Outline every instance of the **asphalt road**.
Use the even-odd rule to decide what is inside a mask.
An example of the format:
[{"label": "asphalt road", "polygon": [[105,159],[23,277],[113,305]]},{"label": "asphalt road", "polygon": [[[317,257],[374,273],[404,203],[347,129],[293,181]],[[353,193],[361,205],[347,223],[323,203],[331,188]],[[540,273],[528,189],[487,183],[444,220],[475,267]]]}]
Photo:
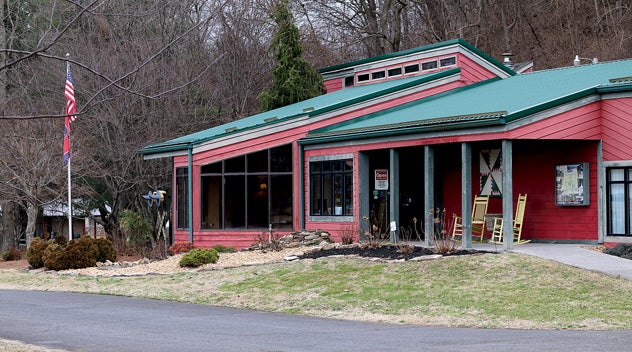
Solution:
[{"label": "asphalt road", "polygon": [[0,338],[16,340],[31,344],[75,351],[176,351],[180,352],[189,351],[457,351],[480,352],[503,351],[554,351],[558,352],[605,351],[629,351],[632,331],[545,331],[441,328],[357,322],[315,318],[159,301],[110,296],[64,293],[0,290]]}]

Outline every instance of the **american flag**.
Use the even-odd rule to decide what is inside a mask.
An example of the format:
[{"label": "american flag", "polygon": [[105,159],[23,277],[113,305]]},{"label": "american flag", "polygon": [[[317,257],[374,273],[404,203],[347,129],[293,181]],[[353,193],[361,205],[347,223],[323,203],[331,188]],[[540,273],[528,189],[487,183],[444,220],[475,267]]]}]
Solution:
[{"label": "american flag", "polygon": [[72,78],[70,66],[70,62],[67,62],[67,77],[65,87],[66,107],[65,111],[64,136],[64,147],[63,151],[64,159],[64,165],[66,165],[70,158],[70,125],[76,118],[76,108],[74,92],[74,87],[72,82]]}]

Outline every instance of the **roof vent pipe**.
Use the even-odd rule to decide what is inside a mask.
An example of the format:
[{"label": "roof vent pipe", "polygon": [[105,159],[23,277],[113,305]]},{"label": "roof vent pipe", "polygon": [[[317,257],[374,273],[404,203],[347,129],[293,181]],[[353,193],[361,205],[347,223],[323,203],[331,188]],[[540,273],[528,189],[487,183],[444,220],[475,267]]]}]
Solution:
[{"label": "roof vent pipe", "polygon": [[511,59],[511,57],[515,56],[512,53],[508,52],[504,53],[501,55],[504,57],[503,62],[504,65],[509,68],[512,69],[514,68],[515,64]]},{"label": "roof vent pipe", "polygon": [[598,63],[598,58],[591,58],[593,59],[587,58],[582,58],[578,56],[580,55],[576,55],[574,61],[573,59],[573,64],[574,66],[578,66],[581,65],[582,60],[589,61],[590,61],[590,63],[594,64]]}]

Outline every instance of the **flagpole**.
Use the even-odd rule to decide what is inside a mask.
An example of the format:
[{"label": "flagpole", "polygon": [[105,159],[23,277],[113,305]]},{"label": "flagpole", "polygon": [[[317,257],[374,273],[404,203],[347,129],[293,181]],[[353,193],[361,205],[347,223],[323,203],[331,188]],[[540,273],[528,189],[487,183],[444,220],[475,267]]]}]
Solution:
[{"label": "flagpole", "polygon": [[[71,198],[72,200],[71,191],[71,158],[69,153],[69,157],[67,163],[67,173],[68,195],[68,217],[69,241],[73,239],[72,215],[72,207]],[[68,53],[66,54],[67,62],[67,72],[69,69],[69,60],[70,54]],[[64,121],[68,128],[70,126],[70,122]],[[66,116],[65,119],[70,119],[70,116]],[[70,132],[68,130],[68,135]],[[67,74],[68,76],[68,71]]]},{"label": "flagpole", "polygon": [[71,190],[71,159],[69,158],[67,165],[67,169],[68,191],[68,215],[69,235],[69,240],[73,240],[72,215]]}]

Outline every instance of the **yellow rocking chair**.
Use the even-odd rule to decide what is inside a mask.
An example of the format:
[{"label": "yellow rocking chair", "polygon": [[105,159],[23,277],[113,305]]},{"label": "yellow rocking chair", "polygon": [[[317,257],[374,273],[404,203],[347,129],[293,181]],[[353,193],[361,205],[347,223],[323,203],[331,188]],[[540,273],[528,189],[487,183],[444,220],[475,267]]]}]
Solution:
[{"label": "yellow rocking chair", "polygon": [[[483,241],[486,225],[485,218],[487,211],[489,200],[489,196],[475,196],[472,213],[472,236],[474,236],[474,233],[480,233],[480,241]],[[462,217],[455,216],[454,221],[452,235],[452,239],[458,241],[462,240],[463,228],[463,221]]]},{"label": "yellow rocking chair", "polygon": [[[521,234],[523,225],[524,215],[526,206],[527,194],[517,196],[519,197],[516,205],[516,209],[515,216],[513,222],[513,239],[515,244],[522,244],[530,242],[530,240],[525,240],[521,239]],[[492,234],[492,238],[490,242],[497,243],[503,243],[503,218],[494,218],[494,222]]]}]

